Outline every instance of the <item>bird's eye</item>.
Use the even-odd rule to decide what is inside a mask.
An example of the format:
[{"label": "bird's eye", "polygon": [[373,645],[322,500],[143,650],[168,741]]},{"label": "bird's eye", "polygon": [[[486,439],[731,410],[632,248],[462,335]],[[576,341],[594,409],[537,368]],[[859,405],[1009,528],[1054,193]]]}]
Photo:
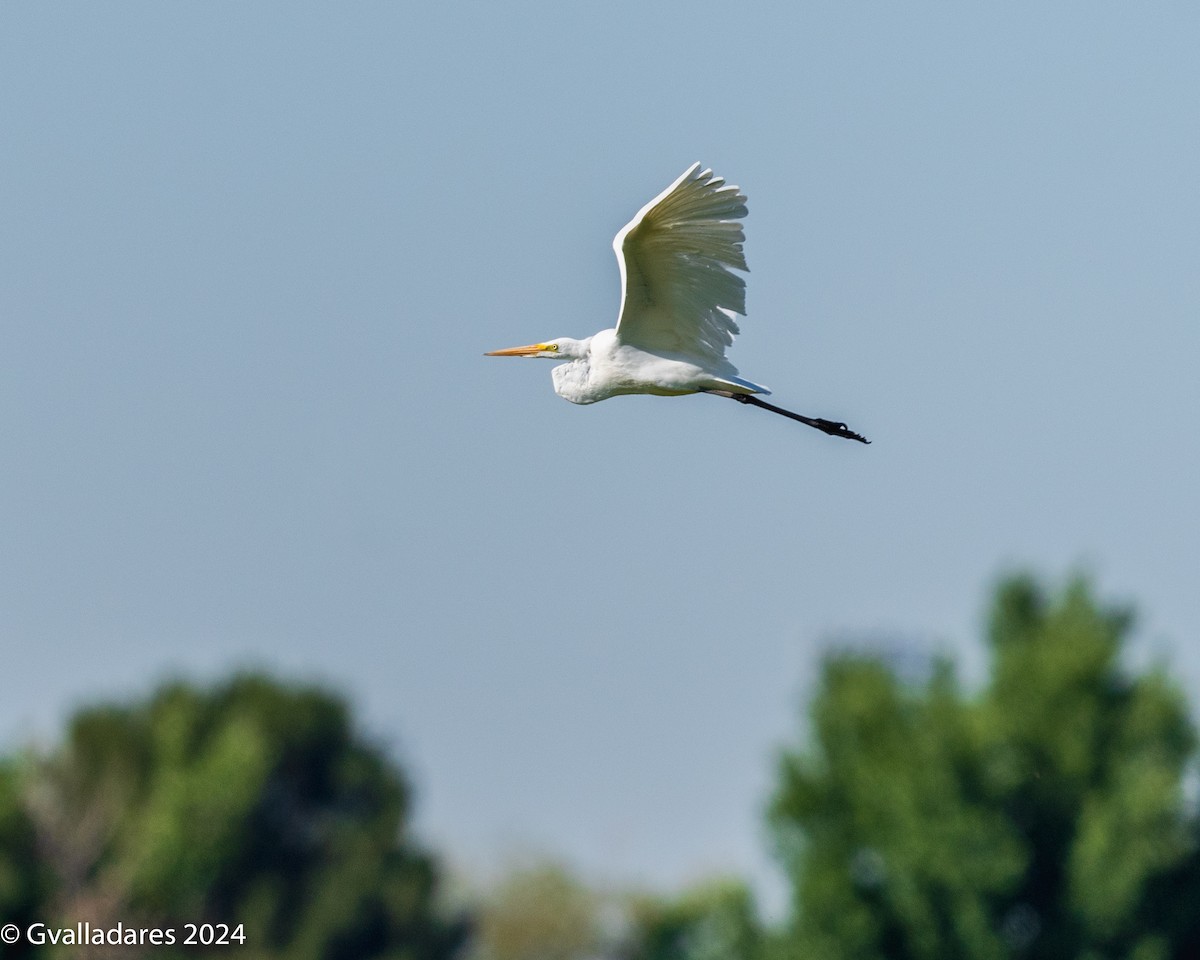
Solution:
[{"label": "bird's eye", "polygon": [[542,349],[546,352],[557,352],[559,348],[557,344],[551,343],[549,344],[544,344]]}]

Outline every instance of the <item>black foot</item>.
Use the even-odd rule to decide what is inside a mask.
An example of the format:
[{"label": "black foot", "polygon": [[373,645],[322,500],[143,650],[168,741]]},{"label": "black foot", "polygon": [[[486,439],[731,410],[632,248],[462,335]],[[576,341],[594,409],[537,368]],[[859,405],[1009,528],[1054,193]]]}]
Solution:
[{"label": "black foot", "polygon": [[732,399],[740,403],[753,405],[787,417],[815,428],[829,435],[857,441],[866,444],[871,443],[865,437],[849,429],[845,423],[830,421],[820,418],[810,418],[781,408],[760,399],[754,395],[714,389],[702,389],[703,392]]},{"label": "black foot", "polygon": [[849,429],[845,423],[828,421],[820,418],[814,418],[813,426],[827,434],[857,441],[866,444],[871,443],[865,437]]}]

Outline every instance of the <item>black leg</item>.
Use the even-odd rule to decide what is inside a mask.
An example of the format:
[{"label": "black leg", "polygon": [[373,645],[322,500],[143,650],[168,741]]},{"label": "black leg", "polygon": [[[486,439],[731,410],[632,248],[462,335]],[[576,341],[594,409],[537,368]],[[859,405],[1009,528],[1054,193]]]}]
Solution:
[{"label": "black leg", "polygon": [[705,389],[701,392],[730,398],[740,403],[759,407],[803,423],[830,435],[858,441],[869,445],[869,440],[857,433],[850,430],[845,423],[807,417],[784,409],[762,400],[754,395],[722,390]]}]

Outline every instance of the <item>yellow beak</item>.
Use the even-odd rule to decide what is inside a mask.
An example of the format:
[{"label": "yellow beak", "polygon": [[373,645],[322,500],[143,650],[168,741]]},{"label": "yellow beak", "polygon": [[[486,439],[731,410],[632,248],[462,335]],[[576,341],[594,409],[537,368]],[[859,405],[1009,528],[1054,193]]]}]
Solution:
[{"label": "yellow beak", "polygon": [[541,343],[524,346],[513,347],[485,353],[484,356],[506,356],[535,357],[540,353],[547,349],[546,345]]}]

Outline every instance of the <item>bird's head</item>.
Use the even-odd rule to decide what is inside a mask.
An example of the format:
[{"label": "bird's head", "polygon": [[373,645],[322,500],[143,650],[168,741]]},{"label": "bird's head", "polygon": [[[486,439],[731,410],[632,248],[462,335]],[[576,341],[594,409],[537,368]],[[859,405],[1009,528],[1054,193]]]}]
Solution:
[{"label": "bird's head", "polygon": [[538,357],[569,360],[581,358],[587,356],[587,341],[580,341],[569,338],[559,338],[550,341],[486,352],[484,356]]}]

